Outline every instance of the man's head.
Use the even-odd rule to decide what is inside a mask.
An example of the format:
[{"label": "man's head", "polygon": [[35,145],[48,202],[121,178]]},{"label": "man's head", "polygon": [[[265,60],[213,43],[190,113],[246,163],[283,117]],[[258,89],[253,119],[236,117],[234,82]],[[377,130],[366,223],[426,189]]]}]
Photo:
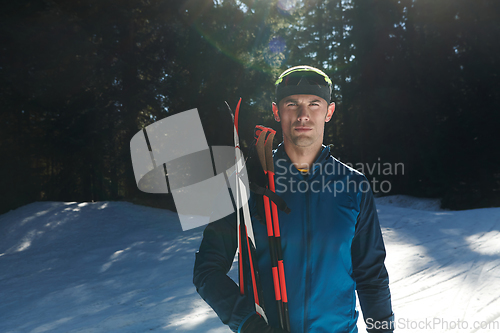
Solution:
[{"label": "man's head", "polygon": [[323,143],[324,127],[325,123],[331,119],[335,108],[335,103],[330,103],[332,88],[332,83],[326,74],[315,68],[308,66],[297,66],[287,70],[281,74],[276,83],[276,103],[273,103],[273,111],[276,121],[281,122],[284,142],[285,146],[292,149],[296,148],[300,149],[309,147],[315,150],[319,149]]},{"label": "man's head", "polygon": [[328,76],[322,71],[310,66],[297,66],[290,68],[283,72],[275,83],[276,88],[275,91],[277,105],[284,98],[291,95],[304,94],[315,95],[321,97],[329,104],[331,101],[332,83]]}]

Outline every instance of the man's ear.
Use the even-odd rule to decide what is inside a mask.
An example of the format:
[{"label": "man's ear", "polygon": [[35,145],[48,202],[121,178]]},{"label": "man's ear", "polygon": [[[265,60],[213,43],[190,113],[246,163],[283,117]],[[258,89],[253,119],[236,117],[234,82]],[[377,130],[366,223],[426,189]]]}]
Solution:
[{"label": "man's ear", "polygon": [[325,121],[325,122],[329,122],[331,119],[335,110],[335,103],[333,102],[331,103],[330,103],[328,107],[326,116]]},{"label": "man's ear", "polygon": [[272,104],[272,108],[275,120],[278,122],[280,122],[279,112],[278,111],[278,107],[276,103],[274,101]]}]

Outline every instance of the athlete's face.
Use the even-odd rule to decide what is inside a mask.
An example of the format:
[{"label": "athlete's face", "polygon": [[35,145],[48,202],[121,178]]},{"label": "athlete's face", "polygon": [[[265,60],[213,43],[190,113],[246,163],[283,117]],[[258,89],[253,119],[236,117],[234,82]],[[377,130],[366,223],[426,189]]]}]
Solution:
[{"label": "athlete's face", "polygon": [[289,96],[279,101],[279,105],[273,104],[273,111],[276,121],[281,122],[283,137],[285,144],[297,147],[307,147],[315,145],[321,145],[323,141],[324,129],[325,123],[331,120],[335,107],[334,103],[329,104],[323,99],[314,95],[306,95],[300,94]]}]

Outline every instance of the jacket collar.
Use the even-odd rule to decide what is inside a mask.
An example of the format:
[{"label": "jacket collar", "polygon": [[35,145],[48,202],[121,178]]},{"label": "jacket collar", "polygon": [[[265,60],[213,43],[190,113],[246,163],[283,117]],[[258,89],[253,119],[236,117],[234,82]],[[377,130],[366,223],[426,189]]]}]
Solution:
[{"label": "jacket collar", "polygon": [[[317,158],[316,159],[313,164],[313,170],[309,170],[309,174],[314,174],[315,170],[322,164],[327,160],[330,155],[330,147],[328,146],[322,145],[321,151]],[[286,153],[283,142],[281,142],[278,146],[276,150],[274,150],[274,155],[273,155],[275,159],[285,159],[287,163],[292,164],[291,160],[290,159]]]}]

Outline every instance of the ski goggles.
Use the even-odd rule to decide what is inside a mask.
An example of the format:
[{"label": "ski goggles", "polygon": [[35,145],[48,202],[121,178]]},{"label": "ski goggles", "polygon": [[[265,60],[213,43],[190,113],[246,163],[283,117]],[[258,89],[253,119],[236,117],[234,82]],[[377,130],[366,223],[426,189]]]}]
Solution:
[{"label": "ski goggles", "polygon": [[331,100],[332,82],[326,74],[315,68],[307,66],[298,66],[290,69],[281,74],[277,81],[275,82],[276,88],[276,100],[279,104],[280,100],[288,96],[298,94],[309,94],[318,96],[325,99],[329,104]]}]

